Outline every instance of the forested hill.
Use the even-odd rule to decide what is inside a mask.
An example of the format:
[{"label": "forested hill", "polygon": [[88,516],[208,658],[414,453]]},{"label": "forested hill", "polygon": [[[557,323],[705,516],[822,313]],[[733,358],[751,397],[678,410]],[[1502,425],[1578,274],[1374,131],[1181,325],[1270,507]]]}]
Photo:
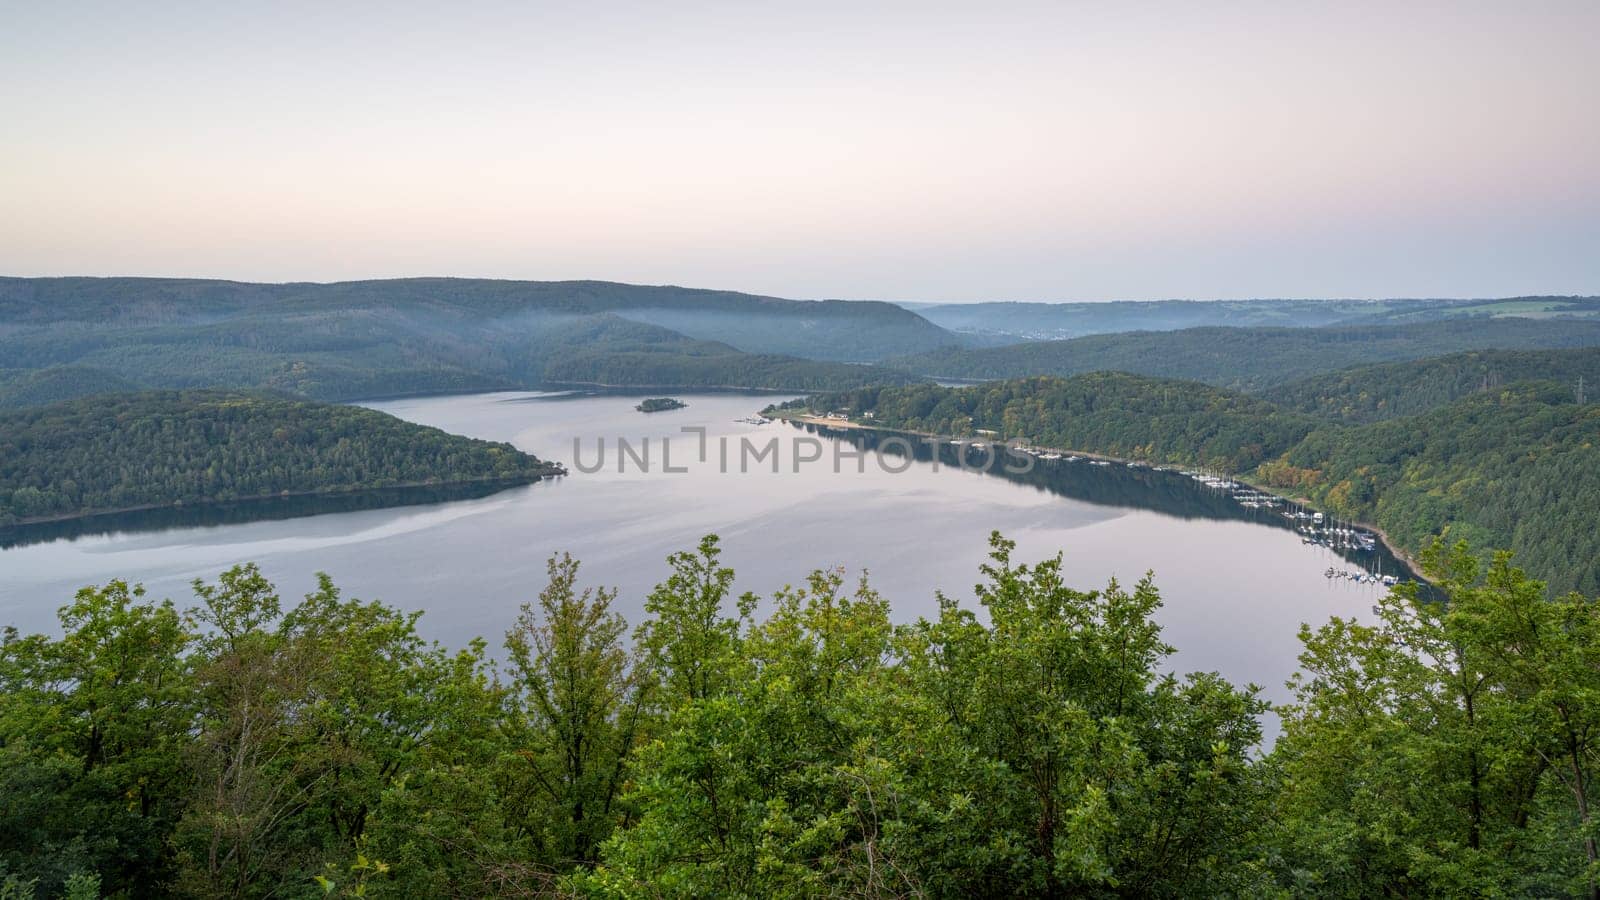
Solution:
[{"label": "forested hill", "polygon": [[1494,390],[1511,383],[1528,380],[1550,380],[1571,386],[1575,400],[1581,388],[1586,396],[1600,397],[1600,348],[1528,351],[1484,350],[1411,361],[1363,366],[1320,375],[1268,389],[1261,395],[1287,409],[1298,410],[1326,418],[1357,422],[1368,422],[1425,412],[1472,394]]},{"label": "forested hill", "polygon": [[91,368],[61,366],[34,370],[14,370],[0,369],[0,410],[43,405],[99,394],[135,391],[137,387],[133,382],[111,373]]},{"label": "forested hill", "polygon": [[[0,283],[10,302],[0,302],[0,359],[10,368],[91,370],[143,389],[242,388],[278,390],[320,400],[345,400],[411,394],[527,388],[554,381],[669,387],[739,387],[792,390],[834,390],[874,381],[903,382],[913,379],[902,372],[837,361],[739,349],[721,341],[692,337],[655,323],[623,317],[624,313],[651,316],[648,310],[592,311],[603,304],[536,292],[526,301],[549,301],[519,309],[494,291],[513,291],[520,283],[425,280],[318,286],[237,285],[219,282],[60,279],[37,282],[14,280]],[[894,306],[773,302],[780,313],[693,312],[726,317],[730,330],[761,328],[773,341],[755,340],[750,345],[802,345],[819,357],[848,356],[848,342],[883,343],[883,348],[930,346],[893,340],[898,327],[921,332],[933,327]],[[751,308],[766,309],[760,298],[746,298]],[[794,311],[797,306],[817,311],[809,318]],[[5,385],[0,383],[0,407],[6,404]]]},{"label": "forested hill", "polygon": [[1595,527],[1596,510],[1600,510],[1600,403],[1575,404],[1570,386],[1552,382],[1523,382],[1471,396],[1424,414],[1360,426],[1319,428],[1255,473],[1262,482],[1311,499],[1343,517],[1375,522],[1403,546],[1416,551],[1443,529],[1451,538],[1515,550],[1520,565],[1548,580],[1553,588],[1600,592],[1600,530]]},{"label": "forested hill", "polygon": [[724,291],[592,281],[543,282],[481,279],[419,278],[331,283],[262,284],[194,279],[113,278],[0,278],[0,322],[40,325],[65,323],[190,326],[245,317],[279,319],[340,312],[393,313],[404,310],[410,317],[515,329],[521,317],[581,317],[608,313],[661,326],[692,338],[722,342],[744,351],[838,361],[868,361],[960,343],[960,339],[896,304],[868,301],[802,301]]},{"label": "forested hill", "polygon": [[368,409],[310,403],[271,395],[202,391],[105,395],[0,414],[0,524],[91,514],[98,511],[236,500],[286,494],[297,495],[416,485],[529,482],[560,470],[506,444],[460,437]]},{"label": "forested hill", "polygon": [[1037,375],[1067,375],[1114,370],[1154,376],[1188,379],[1243,390],[1256,390],[1356,365],[1423,358],[1477,349],[1544,349],[1600,346],[1600,321],[1515,318],[1478,318],[1400,325],[1305,328],[1197,328],[1164,332],[1130,332],[980,349],[949,349],[894,360],[891,364],[920,374],[955,378],[998,379]]},{"label": "forested hill", "polygon": [[1293,445],[1320,424],[1310,416],[1288,413],[1258,398],[1198,383],[1111,372],[1063,378],[1044,376],[956,388],[927,384],[904,387],[875,386],[810,398],[810,406],[819,411],[843,411],[855,418],[871,411],[874,425],[938,434],[969,435],[980,428],[999,432],[1005,440],[1017,440],[1045,447],[1069,448],[1128,458],[1143,458],[1241,471],[1250,469]]},{"label": "forested hill", "polygon": [[781,355],[747,353],[717,342],[691,339],[662,327],[607,314],[551,323],[536,330],[508,353],[517,383],[568,382],[624,386],[745,387],[800,391],[840,389],[866,383],[904,384],[918,380],[902,371],[871,365],[823,361]]},{"label": "forested hill", "polygon": [[925,385],[867,389],[813,397],[808,403],[818,411],[842,411],[878,426],[968,436],[980,428],[1036,445],[1222,469],[1311,501],[1341,517],[1374,523],[1414,554],[1439,533],[1517,552],[1519,561],[1557,589],[1600,590],[1600,532],[1594,528],[1594,511],[1600,508],[1600,403],[1576,404],[1572,385],[1547,381],[1521,382],[1474,394],[1423,414],[1362,425],[1323,420],[1252,397],[1201,384],[1101,372],[1072,378],[1039,377],[958,388]]}]

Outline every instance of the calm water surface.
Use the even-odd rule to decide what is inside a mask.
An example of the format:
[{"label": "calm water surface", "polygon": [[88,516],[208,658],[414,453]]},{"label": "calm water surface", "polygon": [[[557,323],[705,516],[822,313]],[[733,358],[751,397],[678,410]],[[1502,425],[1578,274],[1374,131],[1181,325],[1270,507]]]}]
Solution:
[{"label": "calm water surface", "polygon": [[[1324,577],[1327,567],[1354,568],[1325,548],[1307,545],[1272,512],[1248,510],[1175,474],[1056,462],[1015,479],[959,469],[947,447],[938,466],[927,447],[906,458],[834,464],[834,452],[883,440],[861,435],[832,436],[787,425],[737,423],[773,399],[739,394],[681,395],[689,408],[647,415],[632,409],[640,396],[501,393],[372,403],[396,416],[461,434],[504,441],[574,469],[574,475],[486,496],[414,498],[432,503],[366,510],[358,500],[128,516],[71,529],[37,532],[0,550],[0,620],[30,632],[54,628],[54,611],[79,587],[122,577],[185,604],[191,580],[252,559],[291,597],[308,591],[318,570],[330,573],[346,594],[424,611],[423,631],[452,644],[483,634],[494,643],[543,583],[547,557],[563,550],[582,560],[588,579],[620,587],[619,611],[636,624],[648,589],[665,575],[664,557],[712,531],[722,535],[726,561],[739,572],[738,588],[765,595],[821,566],[866,570],[902,621],[933,613],[935,590],[970,600],[992,529],[1018,541],[1017,559],[1029,561],[1062,551],[1072,581],[1087,589],[1115,577],[1128,584],[1153,569],[1165,603],[1159,617],[1180,671],[1217,670],[1236,682],[1260,683],[1272,699],[1285,699],[1283,683],[1296,666],[1298,626],[1337,615],[1367,617],[1380,589]],[[779,473],[770,458],[739,471],[741,438],[759,448],[778,437]],[[650,472],[615,451],[619,437],[640,451],[649,438]],[[683,427],[705,428],[706,462],[699,462],[700,438]],[[604,458],[607,467],[590,475],[575,472]],[[718,459],[725,440],[730,452],[726,473]],[[795,457],[823,456],[794,470]],[[663,440],[674,470],[663,472]],[[242,522],[257,514],[294,517]]]}]

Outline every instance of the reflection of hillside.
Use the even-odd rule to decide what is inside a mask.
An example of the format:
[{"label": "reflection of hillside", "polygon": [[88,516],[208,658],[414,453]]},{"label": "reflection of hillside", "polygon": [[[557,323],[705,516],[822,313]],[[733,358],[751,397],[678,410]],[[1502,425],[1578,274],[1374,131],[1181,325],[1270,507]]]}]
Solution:
[{"label": "reflection of hillside", "polygon": [[128,532],[145,532],[197,527],[211,527],[403,506],[423,505],[481,498],[505,490],[505,485],[475,484],[447,487],[418,487],[315,496],[272,498],[231,503],[165,508],[111,514],[0,529],[0,550],[63,539]]},{"label": "reflection of hillside", "polygon": [[[984,453],[972,452],[966,467],[1070,499],[1103,506],[1146,510],[1177,518],[1247,522],[1295,533],[1295,526],[1277,510],[1244,508],[1226,492],[1210,489],[1179,473],[1129,468],[1120,464],[1093,466],[1084,461],[1072,462],[1035,460],[1030,472],[1006,471],[1007,456],[999,456],[984,467]],[[807,425],[805,430],[890,456],[904,457],[904,440],[911,440],[915,460],[931,464],[936,449],[941,466],[957,467],[959,449],[945,441],[933,444],[923,437],[878,431],[844,430]],[[1325,548],[1364,568],[1396,573],[1410,570],[1381,544],[1372,552]],[[1025,458],[1009,457],[1014,468],[1025,464]]]}]

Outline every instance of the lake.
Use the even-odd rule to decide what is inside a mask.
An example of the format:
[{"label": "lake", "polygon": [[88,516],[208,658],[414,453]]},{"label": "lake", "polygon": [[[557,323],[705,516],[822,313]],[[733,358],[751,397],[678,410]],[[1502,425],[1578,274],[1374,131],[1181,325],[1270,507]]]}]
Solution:
[{"label": "lake", "polygon": [[[134,514],[23,533],[0,551],[0,621],[30,631],[54,629],[54,611],[82,586],[122,577],[186,605],[192,578],[207,578],[240,561],[257,561],[288,598],[311,590],[316,571],[328,572],[346,594],[426,611],[420,626],[427,635],[455,645],[485,635],[493,645],[544,583],[547,557],[566,550],[582,561],[585,581],[621,588],[617,609],[635,625],[647,591],[666,574],[665,557],[715,531],[739,576],[737,588],[766,596],[820,566],[866,571],[902,621],[934,613],[936,590],[970,601],[992,529],[1018,542],[1016,559],[1030,561],[1062,551],[1072,584],[1090,590],[1114,577],[1129,585],[1152,569],[1165,604],[1159,615],[1179,671],[1217,670],[1236,682],[1260,683],[1272,700],[1286,699],[1283,681],[1295,670],[1299,624],[1340,616],[1368,617],[1381,588],[1325,577],[1325,569],[1357,567],[1323,546],[1307,545],[1274,510],[1251,510],[1176,473],[1064,462],[1042,463],[1016,476],[962,469],[955,449],[861,433],[843,434],[779,423],[741,423],[775,398],[743,394],[679,394],[688,408],[644,415],[633,408],[644,394],[499,393],[374,402],[371,407],[459,434],[504,441],[571,469],[568,476],[484,496],[449,491],[407,496],[413,505],[369,509],[375,498],[353,497]],[[1380,550],[1384,571],[1397,572],[1398,563]]]}]

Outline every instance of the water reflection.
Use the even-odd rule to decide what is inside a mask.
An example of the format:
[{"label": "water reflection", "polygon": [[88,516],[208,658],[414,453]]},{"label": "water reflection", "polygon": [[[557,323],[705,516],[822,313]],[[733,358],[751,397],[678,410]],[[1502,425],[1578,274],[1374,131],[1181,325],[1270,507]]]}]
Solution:
[{"label": "water reflection", "polygon": [[252,523],[386,508],[435,504],[477,499],[523,484],[518,482],[502,484],[489,483],[449,486],[424,486],[308,496],[262,498],[239,502],[167,507],[107,514],[74,519],[0,528],[0,550],[90,536],[99,536]]},{"label": "water reflection", "polygon": [[[1087,460],[1032,460],[1032,465],[1021,471],[1028,460],[996,446],[997,453],[966,444],[883,431],[832,428],[812,423],[791,423],[796,427],[812,434],[848,443],[859,450],[903,458],[909,449],[918,462],[964,469],[1026,485],[1044,492],[1100,506],[1146,510],[1186,520],[1241,521],[1298,533],[1305,522],[1288,518],[1283,507],[1245,507],[1234,499],[1230,491],[1211,488],[1179,472],[1120,464],[1094,465]],[[1318,545],[1362,571],[1416,580],[1420,576],[1380,541],[1370,551],[1347,545]]]}]

